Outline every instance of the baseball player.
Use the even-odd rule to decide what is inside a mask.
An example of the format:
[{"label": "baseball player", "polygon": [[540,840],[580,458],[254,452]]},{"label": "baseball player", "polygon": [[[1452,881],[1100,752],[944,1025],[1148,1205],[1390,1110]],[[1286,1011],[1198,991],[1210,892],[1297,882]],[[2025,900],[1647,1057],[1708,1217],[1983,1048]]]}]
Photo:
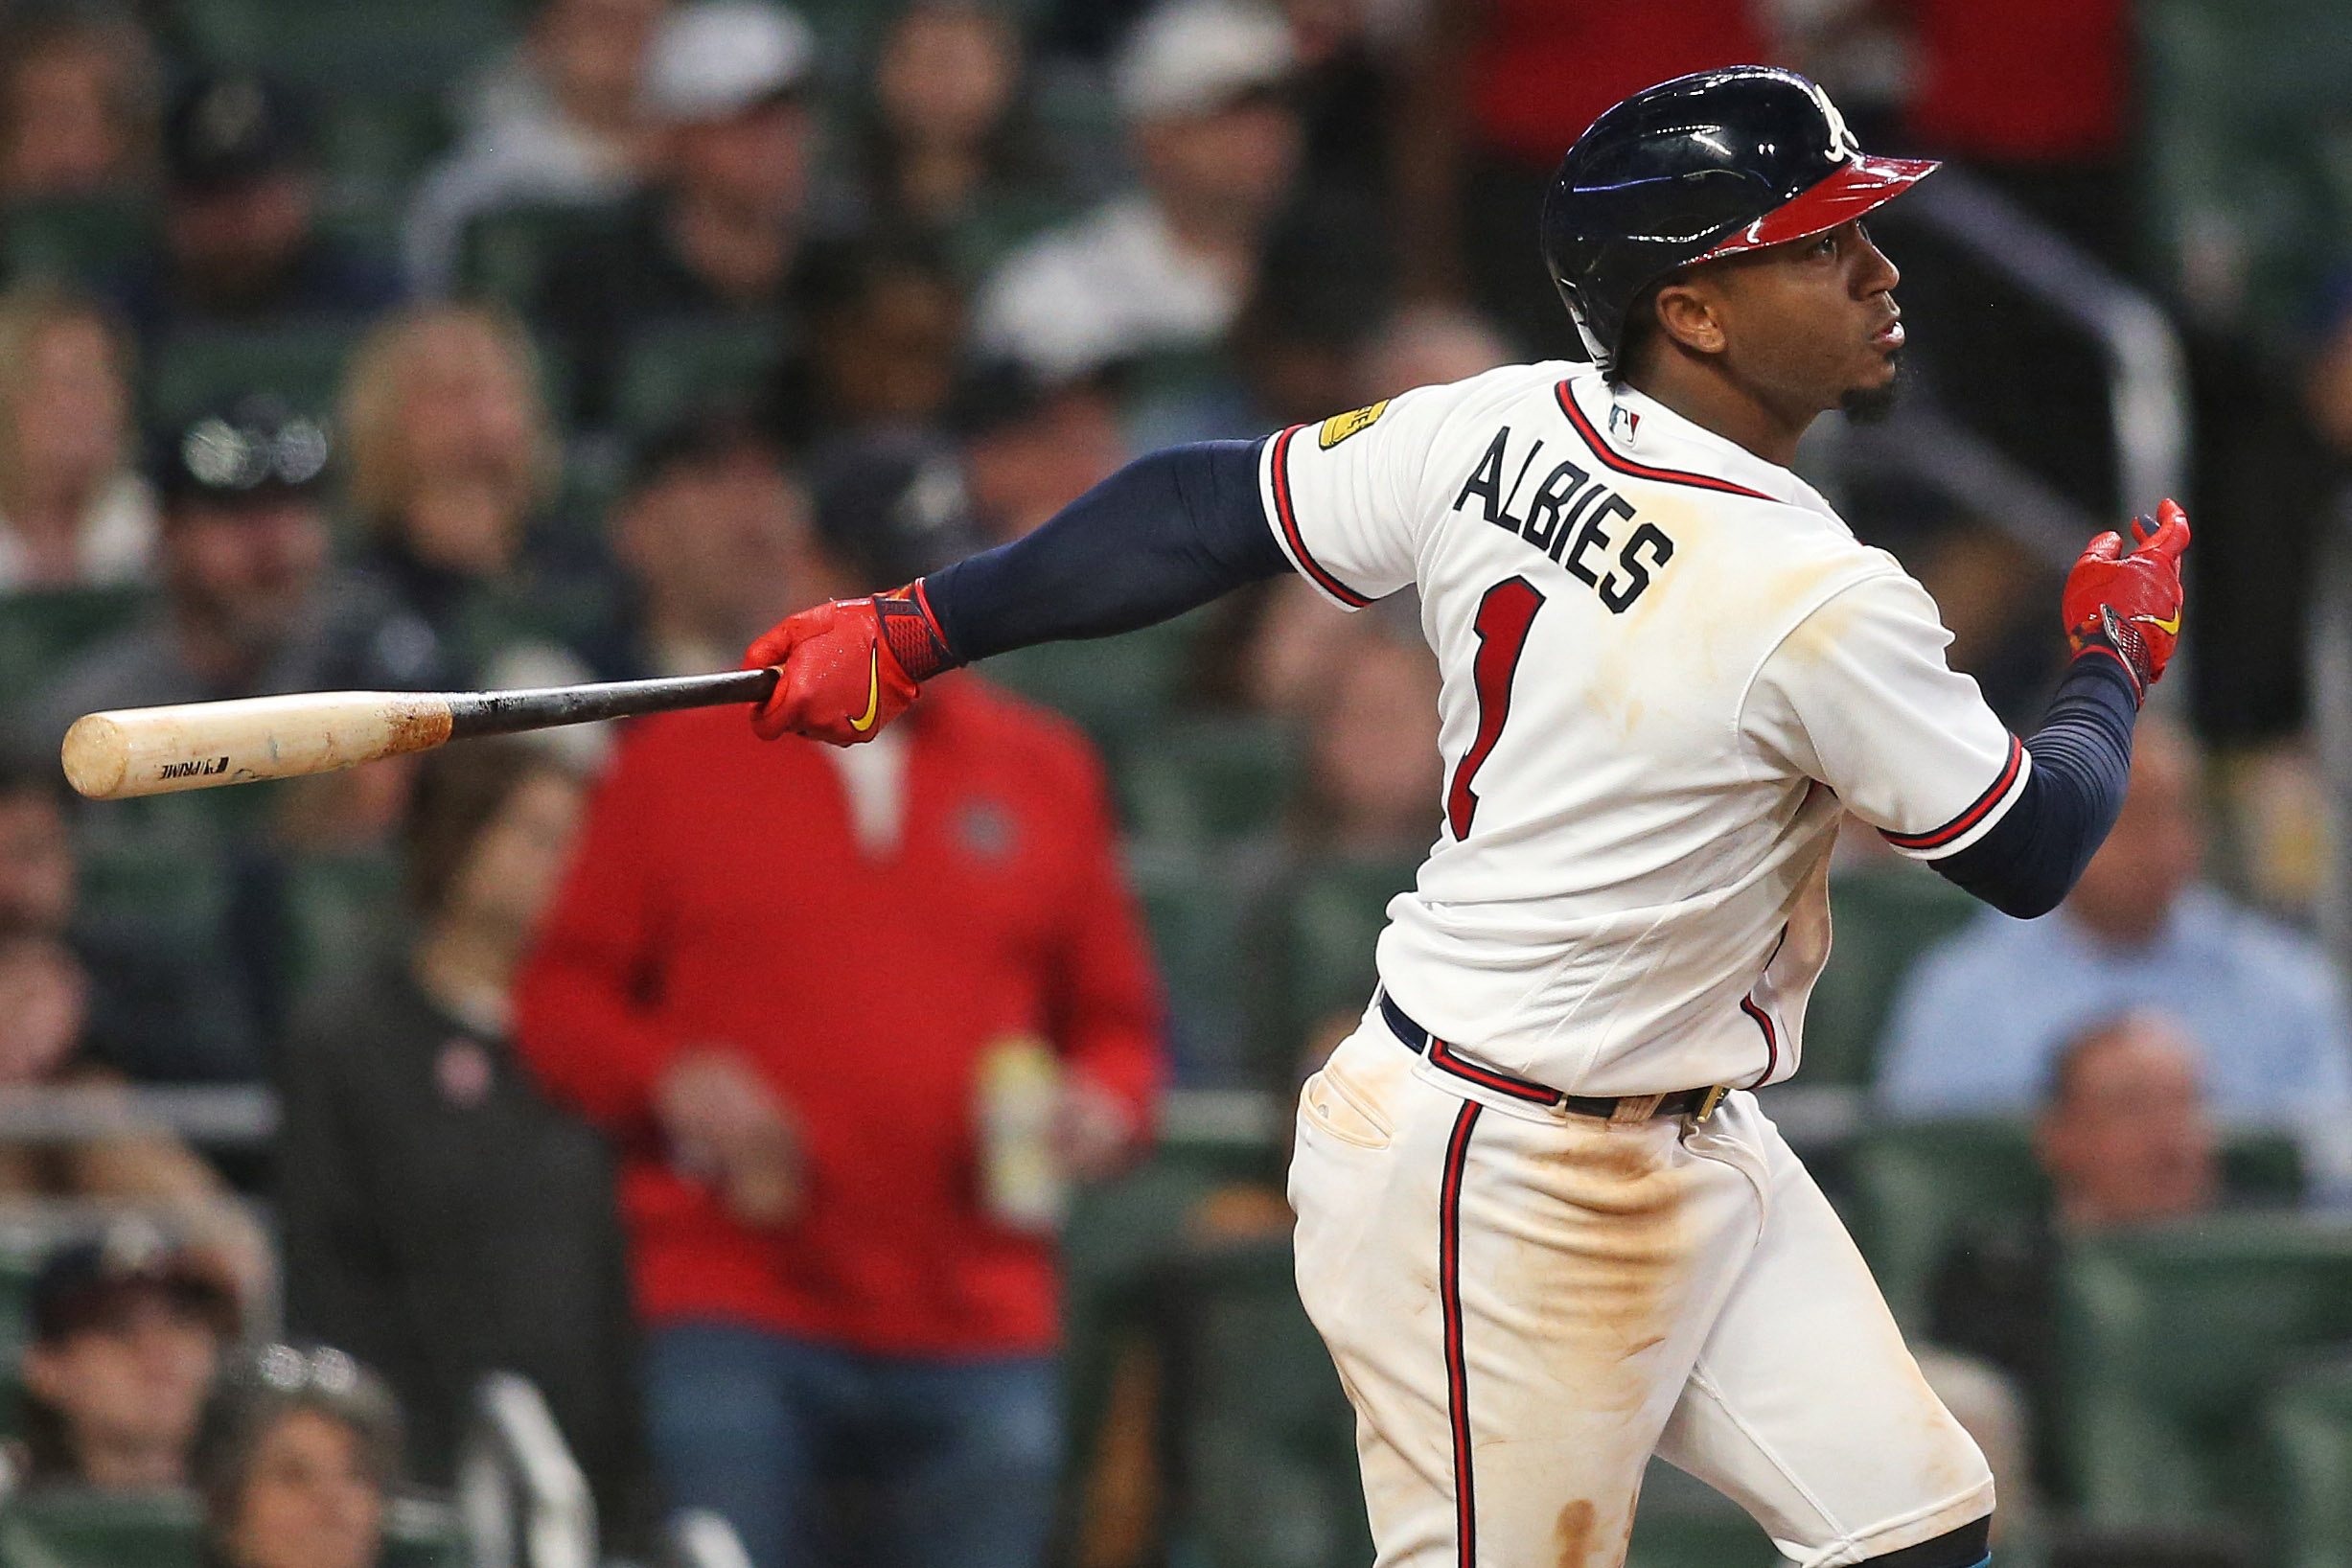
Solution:
[{"label": "baseball player", "polygon": [[1826,865],[1843,813],[2011,914],[2042,913],[2063,897],[2115,819],[2142,693],[2161,674],[2180,625],[2183,517],[2094,540],[2067,580],[2062,611],[2077,652],[2041,729],[2021,743],[1948,665],[1936,606],[1889,555],[1861,544],[1788,466],[1803,431],[1825,409],[1866,415],[1887,402],[1903,338],[1892,265],[1858,221],[1935,166],[1864,156],[1824,93],[1790,72],[1741,66],[1667,81],[1610,109],[1567,152],[1542,211],[1542,248],[1591,359],[1510,367],[1250,442],[1185,447],[1138,460],[1029,537],[879,597],[826,605],[781,623],[749,651],[784,676],[754,724],[845,745],[871,737],[942,670],[1038,639],[1103,635],[1170,616],[1247,581],[1294,570],[1349,608],[1414,585],[1441,672],[1442,822],[1415,889],[1393,902],[1364,1022],[1303,1089],[1291,1181],[1299,1286],[1358,1411],[1363,1482],[1381,1565],[1620,1564],[1645,1464],[1654,1451],[1740,1502],[1795,1563],[1972,1568],[1987,1561],[1993,1486],[1982,1457],[1923,1382],[1854,1245],[1749,1091],[1795,1072],[1809,991],[1829,951]]}]

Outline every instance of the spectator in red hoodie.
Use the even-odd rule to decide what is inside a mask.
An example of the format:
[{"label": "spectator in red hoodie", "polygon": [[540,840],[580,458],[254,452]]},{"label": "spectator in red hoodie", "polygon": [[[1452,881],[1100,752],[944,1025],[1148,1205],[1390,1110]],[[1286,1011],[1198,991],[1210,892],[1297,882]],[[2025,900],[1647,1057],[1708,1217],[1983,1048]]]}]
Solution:
[{"label": "spectator in red hoodie", "polygon": [[[1119,883],[1101,770],[1074,730],[965,675],[942,685],[898,749],[761,745],[738,709],[666,715],[631,731],[590,812],[569,876],[519,989],[519,1039],[549,1088],[607,1127],[617,1142],[637,1303],[649,1332],[646,1389],[651,1444],[673,1506],[715,1509],[734,1525],[760,1568],[806,1561],[817,1522],[811,1476],[851,1469],[866,1493],[855,1563],[1030,1568],[1042,1555],[1057,1467],[1055,1178],[1105,1172],[1148,1128],[1159,1068],[1159,1000],[1130,899]],[[951,553],[959,506],[952,457],[898,442],[854,453],[819,487],[815,523],[789,577],[799,602],[875,589]]]}]

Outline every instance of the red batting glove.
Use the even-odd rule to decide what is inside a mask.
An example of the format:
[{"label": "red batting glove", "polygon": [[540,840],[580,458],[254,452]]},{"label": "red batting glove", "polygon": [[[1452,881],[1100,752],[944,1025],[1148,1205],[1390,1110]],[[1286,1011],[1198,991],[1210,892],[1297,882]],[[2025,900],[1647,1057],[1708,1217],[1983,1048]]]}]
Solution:
[{"label": "red batting glove", "polygon": [[826,603],[785,619],[754,641],[746,652],[745,668],[778,667],[781,676],[769,699],[751,711],[751,723],[762,739],[773,740],[792,732],[843,747],[870,740],[915,701],[920,681],[956,664],[917,583],[883,595]]},{"label": "red batting glove", "polygon": [[2176,647],[2182,621],[2183,595],[2179,562],[2192,536],[2184,513],[2168,498],[2160,504],[2153,532],[2144,518],[2133,520],[2134,550],[2125,555],[2120,535],[2111,531],[2097,536],[2079,559],[2066,581],[2062,612],[2077,654],[2095,648],[2115,657],[2131,676],[2138,693],[2160,678]]}]

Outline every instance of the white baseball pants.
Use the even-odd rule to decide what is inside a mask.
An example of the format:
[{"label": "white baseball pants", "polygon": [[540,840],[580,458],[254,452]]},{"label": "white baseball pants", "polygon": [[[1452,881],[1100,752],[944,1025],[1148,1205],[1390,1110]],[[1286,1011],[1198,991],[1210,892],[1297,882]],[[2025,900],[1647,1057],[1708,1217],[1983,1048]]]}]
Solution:
[{"label": "white baseball pants", "polygon": [[1993,1478],[1976,1447],[1925,1385],[1858,1253],[1822,1194],[1750,1095],[1734,1093],[1703,1125],[1670,1117],[1624,1124],[1519,1101],[1464,1080],[1406,1049],[1374,1011],[1304,1086],[1290,1181],[1299,1288],[1356,1409],[1363,1483],[1380,1568],[1615,1568],[1622,1563],[1642,1474],[1652,1451],[1740,1503],[1802,1568],[1852,1564],[1933,1538],[1992,1510]]}]

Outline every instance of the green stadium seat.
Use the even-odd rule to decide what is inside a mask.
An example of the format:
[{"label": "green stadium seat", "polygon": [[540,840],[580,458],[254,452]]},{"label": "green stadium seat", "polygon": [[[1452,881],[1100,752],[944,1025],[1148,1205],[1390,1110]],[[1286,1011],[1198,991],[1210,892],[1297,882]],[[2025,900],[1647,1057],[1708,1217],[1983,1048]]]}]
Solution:
[{"label": "green stadium seat", "polygon": [[1352,1017],[1366,1005],[1377,980],[1373,950],[1392,898],[1414,888],[1418,858],[1315,856],[1295,868],[1267,910],[1257,944],[1267,973],[1257,1009],[1260,1060],[1284,1070],[1297,1059],[1312,1030],[1333,1017]]},{"label": "green stadium seat", "polygon": [[1981,908],[1971,896],[1924,867],[1904,865],[1833,878],[1831,889],[1833,935],[1832,955],[1807,1007],[1804,1036],[1804,1082],[1814,1085],[1838,1084],[1865,1087],[1871,1082],[1892,1003],[1914,959],[1973,918]]},{"label": "green stadium seat", "polygon": [[1231,1086],[1247,1081],[1251,1036],[1252,961],[1246,931],[1257,886],[1250,868],[1233,859],[1173,843],[1130,842],[1126,864],[1129,884],[1141,904],[1166,995],[1180,1081]]},{"label": "green stadium seat", "polygon": [[2063,1455],[2088,1521],[2102,1525],[2151,1525],[2174,1521],[2257,1524],[2275,1489],[2262,1428],[2263,1395],[2300,1362],[2352,1339],[2352,1225],[2297,1215],[2228,1215],[2157,1231],[2086,1242],[2060,1269]]},{"label": "green stadium seat", "polygon": [[2301,353],[2313,307],[2332,266],[2352,247],[2352,179],[2347,179],[2340,113],[2343,81],[2352,76],[2352,34],[2336,0],[2149,0],[2135,9],[2142,46],[2137,96],[2163,110],[2141,117],[2138,140],[2141,192],[2160,269],[2180,295],[2216,326],[2252,327],[2273,351]]},{"label": "green stadium seat", "polygon": [[417,177],[450,144],[451,128],[443,89],[395,93],[344,86],[321,104],[318,156],[323,174],[322,219],[346,240],[394,243]]},{"label": "green stadium seat", "polygon": [[154,224],[151,211],[144,203],[120,197],[44,199],[14,204],[0,215],[0,275],[12,283],[39,278],[95,287],[152,246]]},{"label": "green stadium seat", "polygon": [[335,409],[343,369],[360,335],[349,326],[321,324],[239,331],[193,331],[167,337],[155,349],[148,379],[149,414],[159,422],[172,425],[249,394],[272,394],[296,410],[317,419],[331,419]]},{"label": "green stadium seat", "polygon": [[1167,842],[1204,844],[1265,836],[1277,829],[1294,796],[1298,743],[1291,727],[1268,721],[1233,718],[1170,723],[1133,740],[1121,749],[1118,783],[1126,822],[1139,837]]},{"label": "green stadium seat", "polygon": [[447,91],[494,60],[518,36],[519,7],[480,0],[186,0],[176,9],[193,55],[213,66],[263,69],[324,98],[346,93],[355,82],[376,91]]},{"label": "green stadium seat", "polygon": [[1653,1460],[1649,1467],[1626,1556],[1626,1568],[1773,1568],[1780,1559],[1768,1537],[1736,1504],[1664,1462]]},{"label": "green stadium seat", "polygon": [[[1899,1323],[1914,1340],[1926,1336],[1934,1276],[1955,1248],[1972,1236],[2021,1234],[2035,1227],[2050,1202],[2049,1184],[2035,1159],[2032,1127],[2022,1119],[1967,1118],[1878,1125],[1863,1133],[1848,1155],[1849,1225]],[[2290,1205],[2302,1194],[2303,1179],[2299,1149],[2290,1136],[2251,1131],[2229,1138],[2221,1151],[2225,1189],[2233,1200],[2248,1204]]]},{"label": "green stadium seat", "polygon": [[2033,1155],[2031,1126],[2020,1120],[1971,1119],[1878,1125],[1865,1132],[1849,1157],[1853,1197],[1849,1224],[1899,1324],[1913,1340],[1926,1336],[1934,1275],[1961,1239],[1972,1231],[2029,1228],[2048,1202],[2048,1185]]},{"label": "green stadium seat", "polygon": [[401,869],[397,860],[386,854],[351,853],[309,857],[289,867],[287,889],[290,926],[289,988],[294,998],[328,989],[362,971],[400,939],[403,906]]},{"label": "green stadium seat", "polygon": [[535,310],[548,274],[557,259],[585,242],[609,232],[620,219],[623,209],[605,204],[551,203],[521,204],[484,211],[469,220],[460,239],[457,268],[458,291],[466,296],[496,300],[521,314]]},{"label": "green stadium seat", "polygon": [[149,600],[140,588],[59,588],[0,596],[0,687],[9,718],[22,717],[25,705],[34,703],[65,666],[92,646],[129,626]]},{"label": "green stadium seat", "polygon": [[194,1494],[177,1491],[128,1493],[43,1488],[12,1497],[0,1511],[0,1563],[9,1568],[203,1568],[198,1510]]},{"label": "green stadium seat", "polygon": [[1171,1259],[1163,1277],[1162,1321],[1169,1348],[1169,1399],[1176,1478],[1174,1536],[1216,1568],[1355,1568],[1372,1556],[1355,1456],[1353,1416],[1327,1353],[1297,1298],[1288,1235],[1255,1242],[1189,1248]]},{"label": "green stadium seat", "polygon": [[2263,1420],[2278,1484],[2279,1568],[2352,1568],[2352,1363],[2339,1362],[2294,1372],[2265,1405]]},{"label": "green stadium seat", "polygon": [[986,678],[1075,721],[1104,748],[1116,750],[1126,741],[1156,728],[1164,719],[1187,679],[1203,614],[1199,612],[1110,638],[1041,644],[992,657],[978,667]]},{"label": "green stadium seat", "polygon": [[781,365],[785,347],[783,326],[774,318],[752,315],[655,324],[633,333],[621,353],[615,380],[614,416],[624,430],[640,433],[660,429],[707,401],[752,400],[764,392]]}]

